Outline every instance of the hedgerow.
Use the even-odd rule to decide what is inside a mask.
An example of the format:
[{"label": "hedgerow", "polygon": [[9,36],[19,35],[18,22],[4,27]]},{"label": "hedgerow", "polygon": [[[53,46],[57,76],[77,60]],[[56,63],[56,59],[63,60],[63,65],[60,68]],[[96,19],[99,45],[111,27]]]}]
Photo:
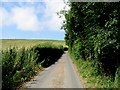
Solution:
[{"label": "hedgerow", "polygon": [[[66,33],[65,36],[65,41],[69,48],[69,50],[73,55],[76,60],[78,60],[82,59],[86,61],[88,60],[92,62],[95,62],[96,66],[96,72],[99,72],[99,74],[111,77],[115,80],[116,74],[117,72],[117,75],[119,70],[120,64],[120,21],[120,2],[98,2],[100,3],[94,2],[71,2],[69,3],[68,3],[70,7],[70,10],[66,11],[64,10],[60,12],[60,13],[64,14],[65,18],[65,20],[63,24],[63,28],[64,28]],[[97,61],[97,65],[96,63]]]},{"label": "hedgerow", "polygon": [[62,46],[58,46],[47,43],[45,44],[39,45],[33,46],[35,47],[27,48],[24,47],[20,49],[16,48],[18,47],[9,48],[5,50],[2,51],[2,88],[3,90],[10,89],[15,89],[19,87],[17,86],[19,86],[24,82],[29,80],[35,75],[39,72],[38,71],[45,67],[47,67],[51,65],[57,61],[60,56],[61,56],[63,52],[63,48]]}]

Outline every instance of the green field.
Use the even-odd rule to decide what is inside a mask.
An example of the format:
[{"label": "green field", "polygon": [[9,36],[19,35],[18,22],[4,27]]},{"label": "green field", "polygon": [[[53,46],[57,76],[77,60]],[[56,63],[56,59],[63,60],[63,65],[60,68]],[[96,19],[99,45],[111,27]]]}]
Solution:
[{"label": "green field", "polygon": [[35,45],[40,44],[49,43],[57,45],[61,45],[65,46],[65,41],[63,40],[37,40],[23,39],[2,39],[1,41],[0,39],[0,43],[2,43],[2,47],[0,47],[0,51],[1,49],[4,50],[11,47],[17,46],[19,48],[26,47],[24,48],[29,48]]}]

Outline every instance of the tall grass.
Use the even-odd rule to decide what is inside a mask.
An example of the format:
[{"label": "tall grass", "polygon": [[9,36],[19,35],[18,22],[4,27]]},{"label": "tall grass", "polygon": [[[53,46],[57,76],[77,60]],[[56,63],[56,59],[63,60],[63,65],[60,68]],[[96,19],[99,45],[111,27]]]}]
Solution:
[{"label": "tall grass", "polygon": [[35,75],[36,75],[39,70],[41,70],[42,67],[47,67],[54,63],[62,54],[63,52],[63,47],[61,46],[56,46],[52,44],[47,43],[43,45],[37,45],[31,48],[27,48],[23,47],[24,48],[19,49],[16,47],[9,48],[5,50],[2,51],[2,89],[14,89],[22,83],[29,80]]},{"label": "tall grass", "polygon": [[86,60],[86,61],[82,59],[76,60],[73,54],[71,52],[71,57],[74,63],[77,67],[78,71],[82,77],[86,88],[107,88],[105,89],[119,88],[120,86],[120,67],[118,68],[116,72],[115,77],[106,76],[105,74],[100,75],[102,74],[99,74],[102,72],[100,72],[96,69],[101,67],[99,65],[101,64],[97,64],[99,63],[94,61],[95,60],[90,61],[92,60]]}]

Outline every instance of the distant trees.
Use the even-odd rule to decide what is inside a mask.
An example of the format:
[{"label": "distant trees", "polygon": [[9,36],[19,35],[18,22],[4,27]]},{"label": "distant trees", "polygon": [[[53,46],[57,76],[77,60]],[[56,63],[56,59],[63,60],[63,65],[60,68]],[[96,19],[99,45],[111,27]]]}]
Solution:
[{"label": "distant trees", "polygon": [[63,27],[66,33],[65,35],[65,39],[66,43],[69,47],[69,51],[73,54],[76,59],[80,59],[81,58],[85,60],[94,60],[98,66],[97,70],[102,73],[104,73],[107,75],[109,75],[114,76],[116,71],[119,66],[120,68],[120,2],[102,2],[98,3],[92,2],[73,2],[69,3],[70,6],[71,7],[69,11],[64,13],[65,19],[66,19],[64,22]]}]

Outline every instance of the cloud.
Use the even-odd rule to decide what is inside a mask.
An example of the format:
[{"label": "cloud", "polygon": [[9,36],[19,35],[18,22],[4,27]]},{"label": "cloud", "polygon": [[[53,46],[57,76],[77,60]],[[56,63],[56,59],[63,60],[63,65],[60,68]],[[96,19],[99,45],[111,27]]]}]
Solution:
[{"label": "cloud", "polygon": [[[51,30],[56,30],[60,31],[60,29],[62,25],[62,23],[64,19],[64,17],[60,18],[58,18],[60,17],[56,14],[65,7],[65,5],[63,1],[64,0],[56,0],[58,1],[53,0],[47,1],[49,0],[45,0],[44,4],[46,5],[44,7],[43,2],[39,4],[37,3],[39,2],[33,2],[33,0],[27,0],[25,1],[29,4],[25,4],[24,2],[17,2],[21,5],[16,5],[12,7],[11,6],[9,11],[3,7],[1,8],[0,9],[0,17],[3,17],[1,18],[0,19],[1,20],[0,24],[7,25],[14,25],[18,28],[17,29],[24,31],[39,31],[44,29],[44,31],[46,27],[50,29]],[[42,4],[43,6],[43,7],[41,6]],[[7,3],[9,3],[8,1]]]},{"label": "cloud", "polygon": [[34,8],[30,7],[19,7],[15,6],[17,7],[12,8],[10,12],[8,11],[4,8],[0,8],[0,16],[1,14],[0,18],[1,16],[0,21],[1,21],[0,24],[5,25],[16,25],[17,29],[25,31],[36,31],[41,30],[42,27],[35,12]]},{"label": "cloud", "polygon": [[37,2],[42,0],[0,0],[2,2]]},{"label": "cloud", "polygon": [[40,23],[35,13],[35,10],[33,8],[29,7],[23,7],[25,8],[18,7],[16,7],[12,9],[12,13],[11,22],[15,24],[16,25],[18,29],[26,31],[38,31],[40,27]]},{"label": "cloud", "polygon": [[[48,18],[48,20],[46,20],[45,24],[49,26],[47,27],[49,27],[53,30],[57,30],[58,29],[59,30],[61,28],[63,20],[65,20],[65,18],[64,17],[58,18],[60,17],[56,14],[58,13],[62,10],[63,10],[65,6],[65,2],[64,4],[63,0],[59,0],[55,1],[56,0],[49,0],[51,1],[47,0],[46,0],[45,4],[46,4],[45,14],[45,18]],[[66,9],[68,10],[70,8],[67,7]]]},{"label": "cloud", "polygon": [[6,22],[9,17],[9,13],[2,7],[0,7],[0,26],[4,24],[6,24]]}]

